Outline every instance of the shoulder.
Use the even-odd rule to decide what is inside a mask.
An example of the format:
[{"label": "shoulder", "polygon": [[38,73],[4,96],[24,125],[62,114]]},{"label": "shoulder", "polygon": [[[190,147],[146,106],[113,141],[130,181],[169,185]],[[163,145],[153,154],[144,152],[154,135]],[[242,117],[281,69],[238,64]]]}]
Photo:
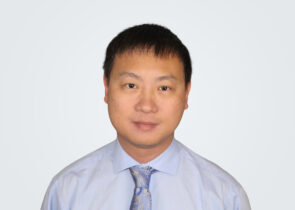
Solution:
[{"label": "shoulder", "polygon": [[116,141],[112,141],[112,142],[88,154],[74,162],[66,167],[53,177],[45,195],[42,205],[42,210],[53,209],[61,209],[65,208],[70,203],[71,199],[78,190],[79,189],[83,189],[91,179],[91,177],[95,177],[104,176],[103,170],[111,165],[110,163],[111,159],[111,154]]},{"label": "shoulder", "polygon": [[243,188],[239,182],[232,176],[218,165],[210,161],[196,153],[189,148],[178,141],[177,140],[177,145],[179,149],[181,160],[182,165],[179,167],[184,167],[186,171],[190,171],[191,178],[192,182],[202,186],[203,192],[209,194],[209,196],[213,195],[218,197],[226,202],[237,202],[231,205],[236,205],[249,206],[245,209],[250,209],[249,204],[248,198]]},{"label": "shoulder", "polygon": [[235,186],[239,187],[240,185],[231,175],[219,166],[218,165],[203,157],[198,154],[183,144],[178,141],[177,142],[177,143],[182,161],[183,161],[182,164],[186,165],[184,166],[188,166],[193,169],[191,170],[198,171],[205,179],[212,180],[217,180],[221,183]]},{"label": "shoulder", "polygon": [[98,176],[100,171],[108,165],[111,160],[111,153],[112,153],[115,142],[116,141],[113,141],[92,152],[86,155],[72,163],[63,169],[57,174],[55,175],[51,181],[49,188],[55,188],[56,186],[55,185],[61,186],[70,188],[71,186],[74,187],[77,182],[82,181],[80,180],[86,179],[94,173]]},{"label": "shoulder", "polygon": [[115,142],[114,141],[110,143],[109,143],[90,153],[77,160],[66,167],[57,174],[53,179],[56,180],[69,175],[75,175],[80,177],[84,174],[96,168],[96,167],[100,167],[104,160],[108,160],[109,159]]}]

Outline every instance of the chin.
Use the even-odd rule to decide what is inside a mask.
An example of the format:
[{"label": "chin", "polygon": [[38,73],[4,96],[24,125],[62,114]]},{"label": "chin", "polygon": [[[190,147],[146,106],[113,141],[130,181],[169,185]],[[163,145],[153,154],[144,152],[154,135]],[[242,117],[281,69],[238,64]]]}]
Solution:
[{"label": "chin", "polygon": [[143,148],[143,149],[147,148],[151,148],[155,147],[160,143],[158,142],[144,142],[146,141],[140,142],[141,141],[136,142],[132,141],[134,142],[130,142],[130,143],[139,148]]},{"label": "chin", "polygon": [[166,138],[156,137],[158,136],[154,136],[156,135],[145,138],[142,138],[142,136],[138,137],[137,138],[133,136],[132,138],[125,138],[129,143],[136,147],[141,148],[151,148],[156,147],[160,144],[164,142],[168,139]]}]

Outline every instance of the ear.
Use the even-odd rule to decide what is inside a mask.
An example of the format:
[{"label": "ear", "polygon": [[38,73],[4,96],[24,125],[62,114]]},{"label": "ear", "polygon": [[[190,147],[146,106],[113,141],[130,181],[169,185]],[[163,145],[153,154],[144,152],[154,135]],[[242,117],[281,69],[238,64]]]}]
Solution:
[{"label": "ear", "polygon": [[108,103],[108,97],[109,85],[108,80],[104,74],[103,78],[105,90],[105,94],[104,99],[105,103],[109,104]]},{"label": "ear", "polygon": [[191,87],[191,83],[190,81],[187,85],[185,92],[185,104],[184,109],[187,109],[188,107],[188,97]]}]

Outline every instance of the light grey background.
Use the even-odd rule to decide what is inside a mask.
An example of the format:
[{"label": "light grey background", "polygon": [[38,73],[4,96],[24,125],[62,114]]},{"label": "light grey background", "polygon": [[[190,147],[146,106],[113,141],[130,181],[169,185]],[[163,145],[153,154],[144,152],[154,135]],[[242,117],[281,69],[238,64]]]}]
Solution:
[{"label": "light grey background", "polygon": [[1,95],[0,124],[0,156],[1,174],[0,185],[1,209],[39,209],[48,184],[54,175],[67,165],[90,152],[115,139],[115,132],[108,119],[107,107],[103,100],[102,65],[105,49],[110,40],[120,31],[135,24],[146,23],[158,23],[168,27],[177,34],[190,50],[193,63],[192,89],[189,100],[189,108],[185,113],[182,121],[176,132],[176,138],[199,154],[216,163],[230,173],[240,182],[247,192],[253,209],[262,210],[295,209],[294,199],[295,177],[294,163],[295,117],[295,71],[294,58],[295,54],[294,1],[249,0],[245,1],[228,0],[194,1],[153,0],[145,1],[102,1],[94,0],[68,1],[64,0],[38,1],[0,1],[0,57],[0,91]]}]

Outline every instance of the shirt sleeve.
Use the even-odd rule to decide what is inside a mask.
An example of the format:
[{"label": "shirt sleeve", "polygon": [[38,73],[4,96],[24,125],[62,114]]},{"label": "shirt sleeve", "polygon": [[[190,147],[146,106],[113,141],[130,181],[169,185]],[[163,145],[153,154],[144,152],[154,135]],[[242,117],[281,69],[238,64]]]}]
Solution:
[{"label": "shirt sleeve", "polygon": [[53,179],[50,184],[47,190],[42,203],[41,210],[60,210],[62,209],[61,204],[59,200],[58,192],[57,189],[57,185],[56,180]]},{"label": "shirt sleeve", "polygon": [[237,210],[251,210],[251,208],[249,200],[247,195],[243,188],[241,187],[239,191],[238,198],[238,202],[236,202],[236,205],[234,209]]}]

